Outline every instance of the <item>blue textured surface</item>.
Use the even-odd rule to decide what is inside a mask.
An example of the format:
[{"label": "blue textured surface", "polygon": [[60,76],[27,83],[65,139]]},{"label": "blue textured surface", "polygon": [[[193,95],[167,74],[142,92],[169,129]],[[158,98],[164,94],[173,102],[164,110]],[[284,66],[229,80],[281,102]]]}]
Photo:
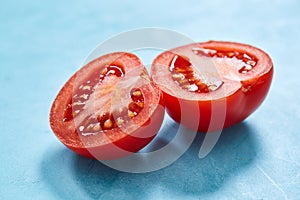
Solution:
[{"label": "blue textured surface", "polygon": [[[0,7],[0,125],[1,132],[0,147],[0,199],[175,199],[300,199],[300,124],[299,66],[300,40],[300,2],[295,0],[251,1],[183,1],[179,2],[171,1],[119,1],[102,2],[98,1],[13,1],[3,1]],[[200,160],[197,156],[203,136],[198,136],[189,150],[177,161],[170,166],[159,171],[143,174],[133,174],[120,172],[109,168],[97,162],[77,156],[64,147],[55,137],[49,128],[48,115],[52,101],[64,82],[76,71],[90,51],[95,48],[97,44],[122,31],[149,26],[168,28],[185,34],[197,41],[205,41],[210,39],[239,41],[257,46],[268,52],[274,60],[275,76],[271,91],[261,108],[244,122],[225,131],[213,151],[204,159]],[[176,128],[176,124],[169,123],[171,127]]]}]

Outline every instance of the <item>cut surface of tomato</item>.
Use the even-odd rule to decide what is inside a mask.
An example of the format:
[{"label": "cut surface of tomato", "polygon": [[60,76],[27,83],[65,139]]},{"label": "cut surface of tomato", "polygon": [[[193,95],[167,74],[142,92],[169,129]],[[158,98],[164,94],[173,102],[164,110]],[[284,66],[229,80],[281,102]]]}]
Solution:
[{"label": "cut surface of tomato", "polygon": [[138,58],[134,54],[119,52],[105,55],[94,60],[83,67],[72,76],[63,87],[57,96],[52,106],[50,113],[50,124],[53,131],[62,143],[77,153],[84,156],[101,160],[121,158],[136,152],[148,144],[158,132],[164,117],[164,107],[162,97],[162,93],[150,80],[146,70]]},{"label": "cut surface of tomato", "polygon": [[151,70],[152,79],[159,88],[163,91],[168,114],[176,121],[190,128],[203,132],[217,131],[242,121],[258,108],[265,98],[267,94],[272,80],[273,70],[273,65],[270,57],[263,51],[255,47],[249,45],[231,42],[211,41],[207,42],[191,44],[183,46],[161,53],[153,62]]}]

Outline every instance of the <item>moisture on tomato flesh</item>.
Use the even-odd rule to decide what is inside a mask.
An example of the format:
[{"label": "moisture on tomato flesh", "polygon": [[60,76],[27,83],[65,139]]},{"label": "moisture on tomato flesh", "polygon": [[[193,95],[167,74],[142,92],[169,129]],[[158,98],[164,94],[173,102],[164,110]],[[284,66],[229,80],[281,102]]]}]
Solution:
[{"label": "moisture on tomato flesh", "polygon": [[240,122],[250,115],[263,101],[267,94],[272,80],[273,68],[272,62],[269,56],[263,51],[255,47],[249,45],[231,42],[210,41],[208,42],[191,44],[183,46],[164,52],[157,56],[152,65],[151,72],[152,78],[156,85],[163,91],[167,112],[174,120],[192,129],[203,132],[217,131]]},{"label": "moisture on tomato flesh", "polygon": [[133,54],[121,52],[108,54],[94,60],[86,65],[73,75],[63,87],[57,96],[51,109],[50,116],[50,123],[53,131],[63,144],[77,153],[84,156],[97,159],[117,159],[131,154],[138,151],[149,143],[157,133],[163,120],[164,114],[164,108],[161,91],[151,82],[145,68],[137,57]]}]

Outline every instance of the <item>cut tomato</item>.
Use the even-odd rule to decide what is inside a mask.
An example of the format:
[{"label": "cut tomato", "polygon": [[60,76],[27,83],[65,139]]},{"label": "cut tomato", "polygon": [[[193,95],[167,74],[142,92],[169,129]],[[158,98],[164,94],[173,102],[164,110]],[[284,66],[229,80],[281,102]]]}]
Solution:
[{"label": "cut tomato", "polygon": [[179,47],[162,53],[155,59],[152,65],[151,72],[152,78],[156,85],[163,91],[167,112],[174,120],[192,129],[203,132],[208,132],[220,130],[240,122],[246,118],[259,107],[265,98],[268,92],[272,80],[273,70],[273,65],[270,57],[264,51],[249,45],[231,42],[209,41],[210,42],[197,43]]},{"label": "cut tomato", "polygon": [[84,156],[103,160],[120,158],[136,152],[148,144],[159,131],[164,115],[164,108],[162,96],[162,92],[151,82],[145,68],[137,57],[133,54],[120,52],[121,53],[112,53],[98,58],[84,66],[69,79],[58,94],[52,106],[50,114],[50,122],[52,130],[61,142],[76,153]]}]

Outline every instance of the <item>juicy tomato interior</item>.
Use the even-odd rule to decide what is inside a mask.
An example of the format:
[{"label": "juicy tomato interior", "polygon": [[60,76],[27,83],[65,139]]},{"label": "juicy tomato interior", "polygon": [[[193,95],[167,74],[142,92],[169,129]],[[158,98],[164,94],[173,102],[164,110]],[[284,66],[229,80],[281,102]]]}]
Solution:
[{"label": "juicy tomato interior", "polygon": [[68,147],[78,153],[85,156],[100,159],[113,159],[125,156],[142,148],[149,143],[158,131],[162,122],[164,114],[164,110],[162,100],[162,95],[159,89],[150,81],[147,73],[139,60],[135,55],[127,53],[113,53],[101,57],[93,61],[85,66],[72,76],[62,89],[54,102],[51,110],[50,119],[52,129],[59,139]]},{"label": "juicy tomato interior", "polygon": [[121,66],[113,65],[111,64],[104,67],[105,68],[101,71],[97,71],[90,77],[85,81],[85,84],[81,84],[78,88],[75,89],[73,97],[72,97],[64,110],[64,117],[63,121],[69,121],[73,119],[82,110],[85,104],[89,99],[91,95],[95,90],[95,87],[99,84],[101,84],[106,77],[109,76],[124,77],[124,70]]},{"label": "juicy tomato interior", "polygon": [[[162,53],[154,60],[151,71],[153,80],[164,93],[166,104],[167,110],[170,116],[176,121],[203,132],[219,130],[232,125],[241,121],[253,112],[261,103],[265,97],[269,89],[271,83],[273,71],[273,67],[271,59],[266,53],[259,49],[248,45],[238,43],[210,41],[211,42],[192,44],[176,48]],[[223,120],[217,119],[216,115],[220,116],[224,115]],[[187,117],[183,117],[184,112],[190,113]],[[200,109],[198,114],[194,108]],[[194,122],[199,118],[199,122]]]},{"label": "juicy tomato interior", "polygon": [[[253,56],[248,55],[247,53],[230,50],[202,49],[204,48],[193,48],[192,51],[197,55],[208,56],[214,59],[216,63],[215,67],[217,67],[218,72],[225,76],[231,73],[235,70],[241,74],[245,74],[251,71],[255,67],[257,62],[257,58]],[[193,65],[188,58],[175,54],[169,65],[169,69],[172,75],[172,79],[182,88],[187,90],[191,92],[204,93],[208,93],[209,91],[213,91],[217,89],[223,82],[219,82],[219,84],[207,84],[206,80],[202,80],[199,74],[194,70]],[[221,62],[226,63],[230,63],[225,66],[219,63]],[[241,76],[240,79],[244,79]]]},{"label": "juicy tomato interior", "polygon": [[[123,124],[127,122],[132,118],[137,116],[141,112],[144,107],[144,96],[140,88],[132,88],[129,94],[131,99],[127,106],[119,109],[119,111],[112,113],[105,111],[98,116],[90,115],[79,125],[79,131],[83,135],[89,135],[98,133],[100,131],[110,130],[119,127]],[[90,97],[95,91],[98,85],[103,83],[105,78],[106,80],[110,76],[112,80],[113,76],[114,76],[118,79],[125,76],[125,72],[121,66],[113,65],[107,65],[101,71],[97,71],[90,77],[85,82],[85,84],[81,84],[73,93],[73,97],[72,97],[64,110],[64,116],[63,121],[67,122],[71,120],[78,115],[83,111]]]}]

